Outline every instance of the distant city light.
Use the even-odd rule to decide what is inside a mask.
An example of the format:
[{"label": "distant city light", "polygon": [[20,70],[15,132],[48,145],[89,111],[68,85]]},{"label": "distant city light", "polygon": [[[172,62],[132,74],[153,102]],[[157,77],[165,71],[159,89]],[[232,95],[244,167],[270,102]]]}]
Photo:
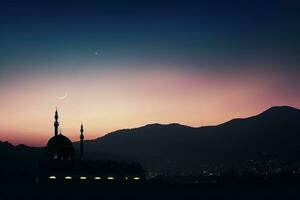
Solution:
[{"label": "distant city light", "polygon": [[128,180],[128,177],[124,178],[127,180]]},{"label": "distant city light", "polygon": [[88,179],[85,177],[80,177],[81,181],[82,180]]},{"label": "distant city light", "polygon": [[108,180],[113,180],[115,178],[113,177],[107,177]]},{"label": "distant city light", "polygon": [[66,176],[65,179],[72,179],[72,177],[70,176]]},{"label": "distant city light", "polygon": [[49,176],[49,179],[56,179],[56,176]]},{"label": "distant city light", "polygon": [[140,180],[140,178],[138,177],[134,177],[134,180]]},{"label": "distant city light", "polygon": [[102,177],[96,177],[93,179],[98,180],[102,179],[100,178]]}]

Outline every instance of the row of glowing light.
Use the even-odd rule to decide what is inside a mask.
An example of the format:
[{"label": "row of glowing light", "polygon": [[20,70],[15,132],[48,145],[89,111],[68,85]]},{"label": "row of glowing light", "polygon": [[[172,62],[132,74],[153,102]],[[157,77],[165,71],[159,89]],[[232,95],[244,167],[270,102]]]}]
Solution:
[{"label": "row of glowing light", "polygon": [[[71,176],[67,176],[63,178],[69,180],[73,178]],[[83,176],[79,178],[82,180],[86,180],[88,178]],[[110,180],[114,180],[114,177],[108,177],[105,179]],[[56,179],[56,176],[49,176],[49,179]],[[95,180],[99,180],[102,178],[100,177],[94,177]],[[136,180],[140,180],[140,178],[139,177],[135,177],[132,179]],[[124,178],[127,180],[128,180],[128,177]]]}]

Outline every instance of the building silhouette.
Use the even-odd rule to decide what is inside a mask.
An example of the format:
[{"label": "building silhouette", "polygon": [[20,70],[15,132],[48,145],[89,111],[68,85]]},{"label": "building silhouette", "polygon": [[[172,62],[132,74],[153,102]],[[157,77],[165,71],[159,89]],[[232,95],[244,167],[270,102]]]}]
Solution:
[{"label": "building silhouette", "polygon": [[83,123],[81,124],[79,137],[80,139],[80,147],[79,156],[75,156],[76,154],[73,144],[69,138],[63,135],[61,131],[58,134],[59,126],[59,121],[58,110],[55,111],[54,132],[54,136],[50,138],[44,150],[44,159],[40,162],[38,178],[39,181],[67,181],[72,182],[76,181],[117,182],[115,181],[122,182],[141,181],[145,180],[145,172],[139,163],[134,163],[107,161],[90,161],[83,159],[84,135]]},{"label": "building silhouette", "polygon": [[83,143],[84,137],[83,130],[84,132],[83,126],[81,123],[80,136],[80,160],[82,160],[83,156]]},{"label": "building silhouette", "polygon": [[50,138],[45,149],[44,153],[45,159],[50,160],[58,160],[70,162],[74,160],[74,153],[75,151],[72,143],[70,139],[63,135],[61,132],[58,135],[58,129],[59,125],[58,118],[58,113],[56,109],[55,113],[54,132],[54,137]]}]

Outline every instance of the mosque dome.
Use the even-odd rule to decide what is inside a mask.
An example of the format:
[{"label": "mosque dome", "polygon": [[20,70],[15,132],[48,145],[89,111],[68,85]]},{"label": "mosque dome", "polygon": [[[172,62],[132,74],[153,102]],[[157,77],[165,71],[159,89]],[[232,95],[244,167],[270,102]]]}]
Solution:
[{"label": "mosque dome", "polygon": [[48,160],[55,160],[68,161],[72,161],[74,157],[74,153],[75,151],[72,142],[65,136],[61,134],[53,136],[50,140],[49,140],[45,149],[45,158]]},{"label": "mosque dome", "polygon": [[65,136],[61,134],[60,134],[56,136],[54,136],[51,138],[50,139],[47,144],[47,146],[72,146],[72,142]]}]

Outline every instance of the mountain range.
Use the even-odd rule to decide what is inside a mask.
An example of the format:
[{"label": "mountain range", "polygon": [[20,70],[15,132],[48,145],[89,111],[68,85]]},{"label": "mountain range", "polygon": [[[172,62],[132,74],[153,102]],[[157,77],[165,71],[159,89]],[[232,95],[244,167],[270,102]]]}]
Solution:
[{"label": "mountain range", "polygon": [[[284,106],[273,107],[255,116],[242,119],[234,119],[225,123],[215,126],[208,126],[195,128],[174,123],[165,125],[159,124],[151,124],[138,128],[118,130],[96,139],[85,141],[84,146],[85,159],[90,160],[102,160],[135,161],[141,163],[146,170],[155,172],[166,173],[198,173],[204,166],[217,165],[223,165],[243,162],[249,160],[265,160],[298,161],[300,153],[300,110],[292,107]],[[41,148],[32,148],[22,145],[16,147],[4,142],[0,143],[0,160],[9,158],[11,160],[27,160],[32,161],[42,156]],[[78,153],[79,143],[75,141],[74,145]]]},{"label": "mountain range", "polygon": [[[234,119],[228,122],[215,126],[210,126],[194,128],[178,124],[170,124],[166,125],[156,124],[147,125],[139,128],[119,130],[108,134],[99,138],[85,142],[86,156],[91,159],[105,159],[109,158],[131,160],[139,161],[148,170],[168,173],[195,172],[207,165],[226,164],[241,162],[248,160],[254,160],[275,159],[279,160],[290,161],[299,159],[300,147],[300,110],[286,106],[280,107],[273,107],[255,116],[243,119]],[[74,145],[78,148],[78,142]]]}]

